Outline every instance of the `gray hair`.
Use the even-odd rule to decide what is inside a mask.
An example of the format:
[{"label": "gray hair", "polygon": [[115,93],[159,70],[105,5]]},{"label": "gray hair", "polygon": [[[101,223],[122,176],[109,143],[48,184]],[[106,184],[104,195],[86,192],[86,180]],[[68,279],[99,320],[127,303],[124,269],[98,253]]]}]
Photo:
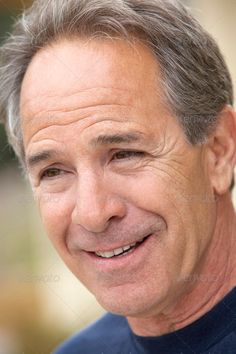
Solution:
[{"label": "gray hair", "polygon": [[188,140],[192,144],[203,143],[207,138],[216,125],[219,115],[225,105],[233,105],[233,92],[231,78],[223,58],[217,45],[211,37],[190,14],[180,2],[172,0],[38,0],[16,21],[11,35],[5,42],[0,51],[0,116],[6,127],[9,140],[20,160],[24,163],[24,151],[19,110],[19,100],[22,81],[28,66],[34,55],[42,48],[63,37],[69,38],[73,36],[98,37],[107,36],[129,40],[134,37],[139,39],[149,46],[155,55],[161,69],[162,83],[166,102],[181,124]]}]

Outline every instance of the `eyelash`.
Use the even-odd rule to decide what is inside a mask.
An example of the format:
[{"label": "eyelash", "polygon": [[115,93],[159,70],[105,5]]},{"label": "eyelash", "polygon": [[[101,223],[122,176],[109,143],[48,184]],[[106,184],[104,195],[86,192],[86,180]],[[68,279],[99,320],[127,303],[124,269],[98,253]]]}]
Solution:
[{"label": "eyelash", "polygon": [[[52,168],[49,168],[42,172],[41,177],[40,175],[40,179],[48,178],[49,179],[57,177],[63,172],[61,169],[54,167],[50,167]],[[48,174],[53,171],[58,173],[57,174],[53,176],[49,176]]]},{"label": "eyelash", "polygon": [[[144,152],[140,151],[125,150],[121,150],[113,154],[112,159],[113,160],[120,160],[129,159],[137,157],[142,157],[146,154]],[[60,169],[55,167],[51,167],[42,172],[40,179],[45,179],[43,178],[51,179],[59,177],[63,172],[64,171]],[[52,172],[53,172],[57,173],[52,176],[50,176],[48,175]]]},{"label": "eyelash", "polygon": [[[114,154],[113,153],[113,158],[111,159],[115,160],[119,160],[128,159],[136,157],[142,157],[146,154],[145,153],[141,151],[126,150],[122,150],[120,151],[119,151]],[[122,157],[122,154],[127,156],[123,157],[125,156]],[[118,158],[119,155],[121,155],[121,158]],[[128,157],[127,155],[128,153]]]}]

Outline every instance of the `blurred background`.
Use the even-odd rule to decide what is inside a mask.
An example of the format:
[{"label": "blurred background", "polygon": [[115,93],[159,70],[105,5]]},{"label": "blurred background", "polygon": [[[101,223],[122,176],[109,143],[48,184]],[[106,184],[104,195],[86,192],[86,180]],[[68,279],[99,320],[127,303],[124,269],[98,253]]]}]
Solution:
[{"label": "blurred background", "polygon": [[[0,280],[0,354],[50,354],[55,347],[69,335],[83,327],[104,312],[93,297],[67,269],[59,258],[49,242],[43,230],[31,193],[29,185],[18,167],[17,162],[12,151],[8,145],[2,125],[0,125]],[[234,43],[234,37],[236,33],[236,0],[187,0],[184,1],[207,30],[215,37],[221,48],[230,69],[235,85],[236,83],[236,47]],[[30,1],[0,0],[0,42],[4,39],[11,27],[13,20],[22,9],[30,4]]]}]

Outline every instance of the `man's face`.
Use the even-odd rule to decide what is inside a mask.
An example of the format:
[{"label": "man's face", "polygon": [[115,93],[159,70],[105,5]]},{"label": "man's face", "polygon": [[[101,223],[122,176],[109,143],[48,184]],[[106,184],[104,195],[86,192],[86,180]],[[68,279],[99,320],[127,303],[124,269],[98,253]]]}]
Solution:
[{"label": "man's face", "polygon": [[21,109],[23,136],[31,183],[38,202],[42,219],[49,236],[61,256],[70,269],[96,297],[107,310],[126,315],[148,315],[157,313],[176,300],[190,283],[180,281],[198,270],[213,233],[215,220],[215,210],[214,203],[207,202],[206,197],[212,198],[212,190],[208,171],[207,148],[189,145],[175,117],[165,106],[160,78],[160,70],[152,53],[143,45],[138,43],[131,45],[121,40],[97,40],[86,41],[76,40],[59,42],[38,52],[32,61],[26,73],[21,91]]}]

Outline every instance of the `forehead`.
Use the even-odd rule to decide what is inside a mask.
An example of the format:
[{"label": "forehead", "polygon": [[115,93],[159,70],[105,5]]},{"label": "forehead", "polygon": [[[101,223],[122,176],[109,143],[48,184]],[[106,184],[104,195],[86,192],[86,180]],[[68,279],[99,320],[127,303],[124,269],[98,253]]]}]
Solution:
[{"label": "forehead", "polygon": [[164,108],[160,101],[162,94],[160,86],[160,76],[158,64],[151,50],[139,42],[129,43],[120,39],[112,40],[98,39],[88,40],[74,39],[72,40],[62,40],[40,50],[32,60],[26,72],[22,85],[20,101],[20,110],[22,121],[22,128],[25,145],[35,133],[51,125],[82,121],[86,118],[96,119],[97,115],[103,116],[108,115],[115,119],[123,119],[128,112],[134,108],[136,112],[143,111],[145,116],[154,106],[159,112]]},{"label": "forehead", "polygon": [[110,40],[100,39],[88,40],[75,39],[71,40],[62,40],[40,50],[35,56],[31,62],[27,70],[22,84],[21,97],[21,108],[24,108],[24,104],[31,102],[37,104],[37,98],[44,96],[48,97],[59,96],[63,98],[80,91],[85,91],[90,89],[105,88],[121,89],[133,92],[152,84],[156,79],[156,75],[158,71],[158,65],[155,58],[150,49],[139,42],[134,42],[130,43],[121,39]]}]

